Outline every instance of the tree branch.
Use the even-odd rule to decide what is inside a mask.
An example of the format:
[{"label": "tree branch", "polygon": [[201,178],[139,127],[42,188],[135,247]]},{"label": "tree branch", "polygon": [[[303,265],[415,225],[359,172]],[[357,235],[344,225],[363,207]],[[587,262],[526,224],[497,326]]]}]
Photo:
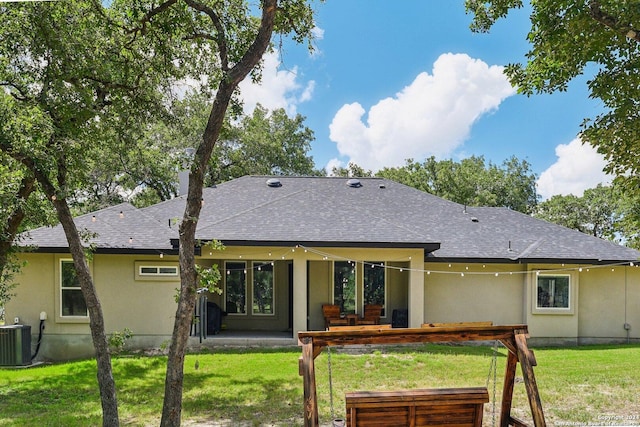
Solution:
[{"label": "tree branch", "polygon": [[632,24],[621,25],[615,17],[601,10],[600,0],[590,0],[589,4],[589,8],[591,16],[594,20],[632,40],[640,43],[640,31],[633,28]]},{"label": "tree branch", "polygon": [[139,31],[145,34],[146,32],[146,27],[153,17],[165,11],[175,4],[179,0],[168,0],[157,7],[151,10],[146,14],[138,21],[141,26],[133,28],[129,32],[131,33]]},{"label": "tree branch", "polygon": [[211,8],[193,0],[185,0],[186,4],[192,8],[209,16],[216,30],[217,35],[215,38],[218,47],[222,70],[227,73],[229,67],[228,48],[226,40],[226,32],[218,14]]},{"label": "tree branch", "polygon": [[[23,89],[23,88],[16,84],[11,82],[0,82],[0,87],[3,87],[2,86],[15,89],[15,91],[11,91],[9,92],[11,96],[15,99],[19,101],[27,101],[32,99],[27,94],[26,90]],[[16,90],[19,93],[15,93]]]},{"label": "tree branch", "polygon": [[230,83],[237,84],[243,80],[261,58],[271,40],[272,35],[275,22],[275,18],[278,8],[278,0],[262,0],[262,16],[259,31],[254,41],[240,61],[230,70],[229,75]]}]

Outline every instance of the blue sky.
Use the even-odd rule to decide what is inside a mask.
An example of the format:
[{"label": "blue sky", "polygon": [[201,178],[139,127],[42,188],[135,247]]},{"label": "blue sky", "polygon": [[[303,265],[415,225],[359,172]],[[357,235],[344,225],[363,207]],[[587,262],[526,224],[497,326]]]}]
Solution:
[{"label": "blue sky", "polygon": [[600,112],[600,103],[589,99],[584,76],[572,83],[567,92],[528,97],[517,95],[501,72],[501,66],[524,61],[528,46],[526,35],[529,28],[528,10],[516,11],[497,24],[489,34],[474,34],[468,28],[471,17],[465,14],[463,0],[328,0],[317,7],[315,51],[312,55],[303,47],[283,39],[281,52],[266,57],[262,84],[258,86],[245,82],[241,87],[248,111],[258,102],[269,108],[283,107],[291,114],[299,113],[306,117],[306,125],[314,130],[316,138],[311,153],[318,167],[345,166],[351,161],[374,171],[386,166],[401,166],[408,157],[420,162],[430,156],[458,160],[473,155],[482,155],[489,161],[499,164],[512,156],[527,160],[539,177],[538,191],[545,199],[554,194],[582,194],[583,190],[608,179],[602,172],[603,160],[591,147],[583,146],[577,138],[582,120]]}]

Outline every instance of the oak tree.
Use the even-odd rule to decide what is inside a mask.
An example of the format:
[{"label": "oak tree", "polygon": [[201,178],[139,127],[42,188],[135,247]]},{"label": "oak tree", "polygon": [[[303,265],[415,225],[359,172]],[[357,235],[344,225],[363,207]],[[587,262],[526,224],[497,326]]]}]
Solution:
[{"label": "oak tree", "polygon": [[[626,190],[638,195],[640,186],[640,159],[635,155],[640,149],[640,76],[637,71],[640,67],[640,8],[637,1],[605,0],[538,0],[531,3],[531,28],[527,37],[531,46],[522,64],[509,64],[504,71],[518,91],[526,95],[567,90],[570,81],[581,74],[588,74],[590,78],[587,83],[591,98],[602,100],[604,111],[594,117],[585,118],[580,135],[583,141],[593,145],[607,160],[605,171],[616,175],[618,181],[624,184]],[[523,7],[523,0],[466,0],[467,11],[473,14],[472,31],[487,32],[497,20],[506,17],[512,9]]]},{"label": "oak tree", "polygon": [[[88,311],[90,331],[95,350],[104,426],[119,426],[117,399],[102,309],[90,272],[85,252],[85,243],[75,225],[69,202],[77,192],[85,188],[90,172],[86,161],[102,151],[94,149],[106,129],[134,118],[138,124],[162,107],[162,89],[169,86],[173,78],[182,76],[182,67],[149,52],[147,42],[128,30],[125,22],[112,19],[102,3],[94,0],[75,0],[60,2],[13,2],[0,4],[3,24],[0,28],[0,83],[3,108],[10,112],[13,134],[4,131],[0,141],[0,151],[22,165],[24,180],[35,180],[53,207],[65,234]],[[3,241],[11,243],[13,234],[8,233]],[[34,135],[29,129],[44,128]],[[166,51],[170,51],[174,45],[167,43]]]},{"label": "oak tree", "polygon": [[387,178],[461,204],[473,206],[482,206],[505,207],[528,214],[534,210],[538,199],[535,186],[536,176],[531,170],[530,164],[525,160],[520,160],[514,157],[506,160],[500,165],[485,161],[484,156],[472,156],[458,162],[449,159],[437,161],[433,156],[420,163],[409,158],[403,167],[384,168],[375,175]]}]

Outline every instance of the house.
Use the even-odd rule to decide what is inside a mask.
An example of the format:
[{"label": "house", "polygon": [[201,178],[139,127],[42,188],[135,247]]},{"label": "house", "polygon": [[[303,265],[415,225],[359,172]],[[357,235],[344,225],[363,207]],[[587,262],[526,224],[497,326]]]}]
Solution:
[{"label": "house", "polygon": [[[196,236],[204,245],[198,249],[197,262],[203,266],[217,265],[222,273],[221,293],[207,296],[225,312],[222,332],[205,340],[212,345],[243,331],[281,336],[286,343],[296,344],[296,331],[325,329],[321,306],[325,303],[337,303],[344,313],[362,314],[364,304],[379,303],[384,306],[381,322],[417,327],[426,322],[492,321],[496,324],[527,323],[533,344],[572,344],[637,341],[640,337],[640,270],[635,265],[640,252],[504,208],[467,207],[385,179],[367,178],[247,176],[203,190],[203,207]],[[128,328],[134,332],[132,347],[157,347],[170,338],[176,306],[175,296],[179,283],[177,222],[183,217],[184,196],[140,210],[126,203],[75,218],[78,228],[93,231],[91,271],[103,307],[107,334]],[[31,326],[35,342],[41,313],[46,317],[39,358],[66,359],[93,354],[87,315],[61,226],[33,229],[23,243],[37,247],[21,256],[29,263],[18,279],[17,295],[6,305],[6,317]],[[226,246],[222,251],[210,249],[205,243],[216,238]]]}]

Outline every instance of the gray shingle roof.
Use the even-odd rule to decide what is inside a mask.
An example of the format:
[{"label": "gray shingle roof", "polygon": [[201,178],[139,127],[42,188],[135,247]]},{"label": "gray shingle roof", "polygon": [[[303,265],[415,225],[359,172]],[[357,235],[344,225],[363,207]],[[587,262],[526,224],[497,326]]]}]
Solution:
[{"label": "gray shingle roof", "polygon": [[[127,203],[124,203],[74,218],[75,224],[80,231],[85,230],[95,233],[95,237],[91,237],[89,241],[99,249],[120,252],[148,252],[163,251],[168,252],[173,250],[169,240],[177,236],[177,232],[169,227],[167,223],[161,223],[155,218]],[[32,230],[27,233],[21,243],[25,245],[33,245],[40,249],[65,250],[68,246],[61,224],[53,227],[43,227]]]},{"label": "gray shingle roof", "polygon": [[[203,205],[196,237],[203,240],[218,239],[227,244],[265,245],[270,244],[292,245],[299,244],[375,247],[421,247],[430,253],[428,260],[453,260],[458,259],[494,261],[576,261],[604,262],[637,260],[640,255],[637,251],[504,208],[473,208],[460,205],[398,183],[378,178],[360,178],[361,187],[347,186],[348,178],[326,177],[278,177],[281,187],[268,187],[266,176],[247,176],[204,190]],[[181,197],[139,210],[129,205],[121,205],[94,213],[99,221],[91,222],[92,213],[78,218],[78,225],[97,231],[101,236],[95,243],[106,248],[143,248],[166,249],[171,247],[169,240],[178,238],[176,222],[182,218],[186,199]],[[32,240],[40,246],[66,246],[61,233],[55,227],[31,231]],[[121,209],[126,214],[123,222],[117,216]]]}]

